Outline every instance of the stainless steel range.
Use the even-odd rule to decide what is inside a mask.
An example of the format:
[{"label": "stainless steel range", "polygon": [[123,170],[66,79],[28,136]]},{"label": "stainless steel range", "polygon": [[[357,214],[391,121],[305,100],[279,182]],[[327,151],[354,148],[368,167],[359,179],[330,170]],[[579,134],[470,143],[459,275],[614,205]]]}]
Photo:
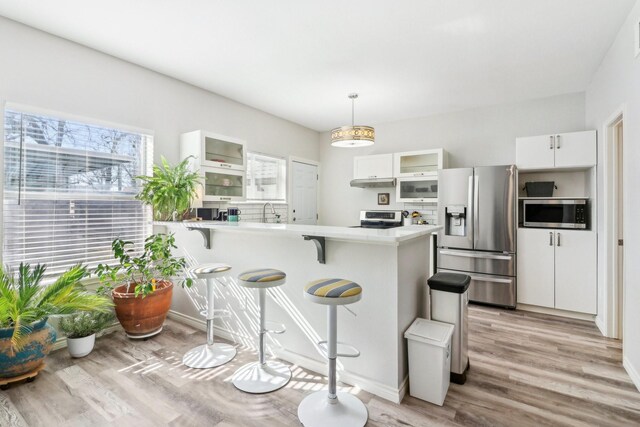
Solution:
[{"label": "stainless steel range", "polygon": [[512,165],[455,169],[445,169],[438,172],[439,197],[438,212],[438,223],[445,226],[438,234],[438,271],[463,272],[471,276],[472,281],[469,290],[469,299],[472,301],[514,308],[516,304],[516,212],[517,206],[516,167]]},{"label": "stainless steel range", "polygon": [[402,211],[382,210],[378,211],[360,211],[360,225],[353,228],[363,228],[386,229],[402,226]]}]

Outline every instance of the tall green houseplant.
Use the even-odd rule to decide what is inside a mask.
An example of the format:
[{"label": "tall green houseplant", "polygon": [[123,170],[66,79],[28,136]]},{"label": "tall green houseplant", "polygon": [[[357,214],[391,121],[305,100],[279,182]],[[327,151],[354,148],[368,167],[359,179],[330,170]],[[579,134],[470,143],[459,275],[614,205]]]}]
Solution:
[{"label": "tall green houseplant", "polygon": [[154,219],[160,221],[168,221],[181,220],[189,209],[192,201],[196,198],[198,185],[201,185],[199,172],[191,170],[189,163],[190,157],[186,158],[173,167],[165,158],[161,156],[161,164],[153,166],[153,175],[136,177],[144,183],[142,189],[136,198],[146,204],[152,206],[154,213]]}]

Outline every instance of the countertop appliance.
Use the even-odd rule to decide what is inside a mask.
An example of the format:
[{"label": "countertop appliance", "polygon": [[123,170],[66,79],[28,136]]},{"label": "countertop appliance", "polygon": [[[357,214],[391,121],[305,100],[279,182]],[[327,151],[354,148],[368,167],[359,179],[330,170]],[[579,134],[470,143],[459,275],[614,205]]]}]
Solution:
[{"label": "countertop appliance", "polygon": [[438,170],[439,192],[438,223],[445,226],[438,234],[438,251],[437,272],[462,272],[472,277],[469,292],[470,301],[515,308],[516,304],[516,260],[517,198],[516,169],[513,165]]},{"label": "countertop appliance", "polygon": [[528,199],[523,201],[523,225],[526,227],[551,228],[586,229],[588,216],[588,199]]},{"label": "countertop appliance", "polygon": [[363,228],[386,229],[398,227],[403,225],[403,218],[402,211],[382,210],[369,210],[367,211],[360,211],[360,225],[352,228]]}]

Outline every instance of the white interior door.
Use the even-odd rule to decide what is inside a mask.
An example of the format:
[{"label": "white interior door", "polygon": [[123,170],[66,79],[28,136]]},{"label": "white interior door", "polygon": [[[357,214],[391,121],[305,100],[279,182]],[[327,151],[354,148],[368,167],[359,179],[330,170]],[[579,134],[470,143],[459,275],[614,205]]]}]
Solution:
[{"label": "white interior door", "polygon": [[296,161],[292,161],[292,169],[291,173],[292,179],[291,208],[291,217],[290,222],[296,224],[316,225],[318,217],[317,210],[318,174],[318,166]]},{"label": "white interior door", "polygon": [[615,141],[617,154],[616,185],[616,192],[617,204],[616,202],[617,236],[618,243],[617,250],[617,277],[616,284],[618,311],[617,309],[618,336],[619,340],[623,338],[623,321],[624,299],[624,266],[623,227],[623,122],[621,121],[614,127],[615,135]]}]

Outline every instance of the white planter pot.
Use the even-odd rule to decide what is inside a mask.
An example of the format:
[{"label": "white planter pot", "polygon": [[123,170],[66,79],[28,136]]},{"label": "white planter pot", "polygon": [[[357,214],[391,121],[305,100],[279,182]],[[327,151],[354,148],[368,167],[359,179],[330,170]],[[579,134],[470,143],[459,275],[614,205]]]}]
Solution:
[{"label": "white planter pot", "polygon": [[67,348],[70,355],[75,358],[79,358],[83,357],[87,355],[91,352],[94,347],[95,341],[95,334],[86,337],[78,338],[67,338]]}]

